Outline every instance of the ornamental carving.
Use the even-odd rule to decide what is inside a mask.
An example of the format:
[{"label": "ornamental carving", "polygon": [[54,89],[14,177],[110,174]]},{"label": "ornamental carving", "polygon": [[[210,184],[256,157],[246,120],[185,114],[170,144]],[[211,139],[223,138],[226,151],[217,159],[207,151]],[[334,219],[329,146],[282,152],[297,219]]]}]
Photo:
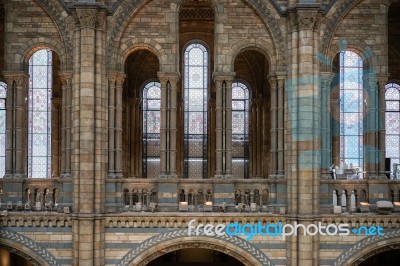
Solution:
[{"label": "ornamental carving", "polygon": [[[144,266],[156,258],[173,251],[185,248],[205,248],[210,249],[210,245],[212,245],[212,249],[233,256],[246,265],[265,265],[272,266],[274,265],[264,253],[252,244],[244,239],[236,236],[231,237],[227,235],[219,236],[207,236],[201,228],[199,236],[188,236],[187,229],[178,229],[176,230],[172,230],[165,233],[154,236],[141,243],[137,248],[133,249],[125,255],[117,265],[120,266],[131,265]],[[156,249],[156,252],[148,252],[152,249]],[[161,244],[164,248],[158,248]],[[230,248],[234,246],[237,250]],[[170,243],[169,245],[162,243]]]}]

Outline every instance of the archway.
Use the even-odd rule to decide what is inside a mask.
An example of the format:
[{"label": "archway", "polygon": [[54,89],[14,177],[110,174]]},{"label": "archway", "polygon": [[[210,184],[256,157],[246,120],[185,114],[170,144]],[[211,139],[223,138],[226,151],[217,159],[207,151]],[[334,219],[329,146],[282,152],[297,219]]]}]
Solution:
[{"label": "archway", "polygon": [[32,263],[32,262],[20,255],[10,251],[5,248],[1,247],[0,248],[0,265],[3,266],[32,266],[36,265]]},{"label": "archway", "polygon": [[178,229],[154,236],[148,239],[126,254],[117,265],[120,266],[145,266],[165,254],[188,248],[197,249],[206,249],[225,254],[229,256],[233,257],[243,265],[249,266],[256,265],[266,265],[271,266],[275,265],[264,253],[251,243],[239,237],[235,236],[231,237],[227,235],[217,236],[206,236],[201,228],[199,231],[199,236],[188,235],[188,229]]},{"label": "archway", "polygon": [[357,265],[362,266],[372,266],[376,265],[395,266],[400,265],[400,250],[398,246],[397,250],[394,246],[389,246],[384,249],[386,250],[381,252],[377,251],[380,253],[374,252],[367,255],[373,255],[363,261],[361,260],[363,259],[359,259],[360,264],[357,263]]},{"label": "archway", "polygon": [[165,265],[172,266],[177,266],[188,265],[186,266],[194,265],[198,266],[202,265],[213,266],[213,265],[217,266],[243,266],[245,265],[233,257],[224,253],[216,251],[210,249],[196,248],[186,248],[176,251],[170,252],[157,258],[148,264],[148,266],[161,266]]}]

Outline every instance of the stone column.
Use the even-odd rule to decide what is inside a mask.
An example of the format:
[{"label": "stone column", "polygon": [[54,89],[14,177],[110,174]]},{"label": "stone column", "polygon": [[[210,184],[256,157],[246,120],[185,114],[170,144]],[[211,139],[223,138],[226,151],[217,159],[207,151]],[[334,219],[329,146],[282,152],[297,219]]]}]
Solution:
[{"label": "stone column", "polygon": [[[319,203],[319,193],[321,149],[321,143],[320,132],[314,130],[321,124],[320,95],[319,67],[316,57],[319,48],[318,9],[311,6],[310,7],[294,8],[289,14],[291,32],[288,41],[291,57],[291,64],[289,68],[289,79],[287,83],[288,128],[287,142],[290,142],[289,154],[285,158],[288,162],[288,197],[290,221],[308,225],[312,223],[318,223]],[[318,243],[318,236],[306,236],[302,234],[294,237],[290,237],[287,254],[288,258],[288,264],[292,265],[313,266],[318,259],[319,248]]]},{"label": "stone column", "polygon": [[364,117],[363,124],[364,122],[364,141],[363,150],[364,168],[366,172],[366,178],[370,179],[374,179],[378,178],[379,154],[378,146],[379,146],[378,140],[379,126],[379,112],[378,83],[377,78],[375,73],[364,73],[363,79],[364,95],[364,99],[368,99],[364,103],[363,117]]},{"label": "stone column", "polygon": [[116,72],[109,72],[108,75],[108,178],[115,178],[115,116],[116,118],[115,111],[115,101],[116,89],[115,91],[116,85]]},{"label": "stone column", "polygon": [[72,88],[72,71],[63,71],[59,73],[62,83],[62,104],[61,108],[62,112],[61,123],[61,173],[60,178],[70,178],[71,176],[71,122],[72,124],[71,115]]},{"label": "stone column", "polygon": [[171,72],[172,73],[164,72],[158,72],[161,88],[161,106],[160,143],[160,177],[167,178],[177,178],[177,104],[177,82],[180,76],[179,73]]},{"label": "stone column", "polygon": [[285,173],[284,162],[285,158],[284,149],[285,149],[284,145],[285,141],[284,124],[285,119],[284,115],[285,109],[284,105],[285,101],[285,83],[286,73],[281,72],[277,72],[278,90],[278,94],[277,103],[278,101],[277,110],[277,137],[278,135],[277,144],[277,174],[279,177],[283,177]]},{"label": "stone column", "polygon": [[270,136],[270,144],[271,142],[270,151],[271,155],[270,168],[270,173],[273,177],[277,174],[278,168],[278,120],[277,116],[278,100],[278,86],[276,76],[271,76],[269,79],[270,84],[271,88],[271,96],[270,119],[271,123]]},{"label": "stone column", "polygon": [[331,84],[334,74],[330,72],[324,72],[320,74],[321,80],[321,146],[322,144],[321,151],[321,173],[324,178],[331,178],[329,168],[332,163],[332,157],[331,140],[332,142],[331,133],[331,117],[330,100]]},{"label": "stone column", "polygon": [[61,104],[62,106],[61,100],[63,99],[58,98],[54,98],[52,99],[51,124],[51,177],[60,177],[60,165],[61,159],[60,146],[61,138],[60,140],[61,131],[60,133],[61,120],[60,115],[61,117]]},{"label": "stone column", "polygon": [[215,178],[228,178],[232,176],[232,83],[235,73],[221,73],[215,72],[213,75],[216,86],[216,105],[215,110],[216,126],[215,130],[216,134],[216,165]]},{"label": "stone column", "polygon": [[72,130],[73,143],[72,168],[74,190],[73,199],[73,214],[72,218],[73,226],[73,265],[104,265],[104,219],[100,214],[105,212],[105,179],[107,175],[108,127],[107,115],[108,109],[108,97],[107,78],[105,69],[106,35],[106,20],[107,10],[96,5],[86,4],[76,4],[71,11],[75,18],[74,45],[74,64],[72,110],[73,125]]},{"label": "stone column", "polygon": [[26,178],[27,156],[27,93],[28,75],[24,72],[6,72],[5,70],[4,75],[8,85],[7,88],[7,101],[6,114],[7,118],[6,133],[7,138],[6,159],[6,173],[5,178],[11,177],[15,179]]},{"label": "stone column", "polygon": [[386,73],[381,74],[377,74],[378,84],[379,109],[378,124],[378,140],[379,160],[378,173],[381,178],[386,178],[385,168],[386,148],[386,125],[385,121],[386,115],[385,89],[390,74]]}]

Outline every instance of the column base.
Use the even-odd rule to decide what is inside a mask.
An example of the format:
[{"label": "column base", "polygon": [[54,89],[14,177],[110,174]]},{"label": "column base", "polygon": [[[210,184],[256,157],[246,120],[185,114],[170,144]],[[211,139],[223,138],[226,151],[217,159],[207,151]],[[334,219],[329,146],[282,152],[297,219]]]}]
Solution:
[{"label": "column base", "polygon": [[159,178],[164,179],[175,179],[179,178],[179,176],[175,174],[161,174],[160,173]]}]

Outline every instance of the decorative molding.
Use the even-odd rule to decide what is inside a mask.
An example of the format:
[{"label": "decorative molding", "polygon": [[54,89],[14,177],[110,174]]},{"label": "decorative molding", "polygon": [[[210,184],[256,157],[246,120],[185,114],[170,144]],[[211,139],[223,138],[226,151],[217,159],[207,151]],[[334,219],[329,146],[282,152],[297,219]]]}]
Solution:
[{"label": "decorative molding", "polygon": [[219,251],[234,257],[247,265],[265,265],[272,266],[274,265],[264,253],[246,240],[236,236],[231,237],[224,234],[223,236],[205,236],[203,230],[199,230],[200,232],[199,236],[188,236],[188,232],[187,229],[177,229],[161,234],[159,234],[146,240],[137,247],[126,254],[117,265],[120,266],[127,266],[131,265],[144,266],[153,260],[167,253],[172,251],[190,247],[195,248],[205,248]]},{"label": "decorative molding", "polygon": [[[335,266],[344,265],[349,265],[350,262],[350,265],[358,265],[357,260],[361,258],[365,258],[366,259],[387,249],[388,251],[390,248],[390,246],[395,245],[400,249],[400,230],[395,230],[393,231],[385,232],[383,236],[378,236],[380,235],[375,236],[367,237],[359,241],[352,247],[346,250],[338,257],[333,265]],[[386,247],[382,247],[383,244]]]},{"label": "decorative molding", "polygon": [[[21,251],[16,253],[24,256],[22,257],[28,258],[33,263],[32,259],[29,254],[25,254],[20,250],[24,250],[28,249],[40,259],[43,260],[39,262],[37,261],[34,262],[35,265],[49,265],[56,266],[60,265],[55,257],[49,252],[45,248],[41,247],[38,243],[31,239],[19,233],[2,228],[0,228],[0,244],[7,246],[12,248],[12,252],[17,250]],[[22,246],[23,248],[16,249],[17,246]],[[15,243],[17,245],[11,245]]]}]

